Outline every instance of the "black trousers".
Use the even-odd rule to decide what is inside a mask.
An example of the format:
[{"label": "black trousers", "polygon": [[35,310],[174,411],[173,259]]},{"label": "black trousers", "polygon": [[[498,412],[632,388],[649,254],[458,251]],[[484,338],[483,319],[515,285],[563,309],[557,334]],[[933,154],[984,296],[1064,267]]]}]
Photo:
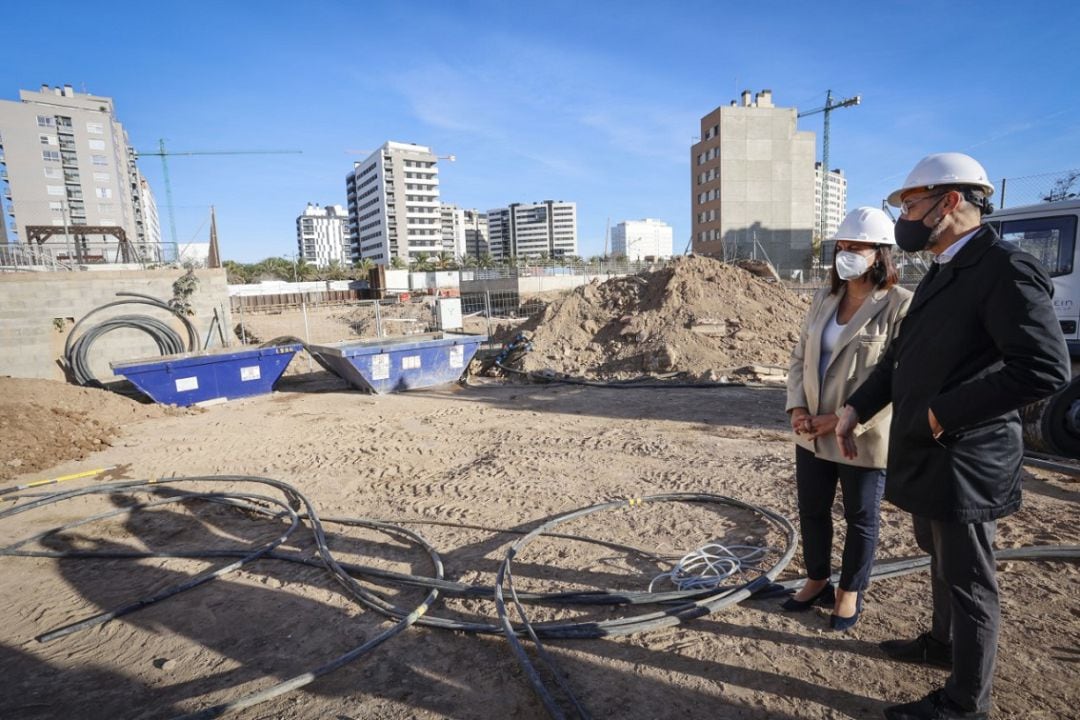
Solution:
[{"label": "black trousers", "polygon": [[833,531],[832,507],[838,482],[841,488],[847,530],[842,557],[839,586],[846,591],[862,591],[868,587],[880,527],[879,510],[885,483],[885,472],[880,469],[858,467],[820,459],[801,446],[796,446],[796,480],[803,555],[809,579],[820,580],[830,578]]},{"label": "black trousers", "polygon": [[968,711],[989,712],[1000,622],[1000,604],[993,545],[996,529],[996,521],[970,523],[944,522],[913,516],[914,531],[917,543],[931,558],[933,613],[931,635],[940,642],[953,643],[953,669],[944,690],[953,702]]}]

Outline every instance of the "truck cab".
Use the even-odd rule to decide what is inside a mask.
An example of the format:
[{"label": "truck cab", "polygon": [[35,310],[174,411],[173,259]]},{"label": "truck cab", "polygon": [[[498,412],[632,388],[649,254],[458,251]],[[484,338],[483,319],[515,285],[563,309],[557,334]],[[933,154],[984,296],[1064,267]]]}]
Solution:
[{"label": "truck cab", "polygon": [[1080,200],[1065,200],[1009,208],[996,211],[986,219],[1005,241],[1013,243],[1041,261],[1050,274],[1054,284],[1054,307],[1073,360],[1080,359],[1080,268],[1076,255],[1080,248],[1076,232],[1080,223]]},{"label": "truck cab", "polygon": [[1022,410],[1025,443],[1029,448],[1080,459],[1080,380],[1077,376],[1080,368],[1080,261],[1076,258],[1080,248],[1077,234],[1080,223],[1080,200],[1063,200],[1002,209],[986,217],[985,222],[993,226],[1004,240],[1013,243],[1039,260],[1050,273],[1054,286],[1053,304],[1072,358],[1073,381],[1061,392]]}]

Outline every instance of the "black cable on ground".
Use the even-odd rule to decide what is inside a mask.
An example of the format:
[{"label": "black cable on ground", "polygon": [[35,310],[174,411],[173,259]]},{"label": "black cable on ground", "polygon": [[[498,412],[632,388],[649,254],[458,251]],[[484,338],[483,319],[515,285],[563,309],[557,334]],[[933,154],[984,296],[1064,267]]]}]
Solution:
[{"label": "black cable on ground", "polygon": [[[446,581],[437,551],[420,535],[388,521],[357,518],[320,518],[309,501],[291,485],[271,479],[248,476],[203,476],[112,483],[47,495],[6,497],[25,501],[0,511],[0,519],[84,495],[164,491],[164,485],[192,482],[223,483],[262,483],[284,494],[284,501],[243,492],[199,493],[184,491],[135,506],[113,510],[35,535],[0,549],[0,555],[61,558],[240,558],[222,568],[199,575],[164,591],[41,636],[42,641],[104,622],[213,579],[250,561],[278,560],[325,568],[359,603],[396,621],[394,625],[364,644],[312,670],[255,693],[193,713],[185,718],[210,718],[230,713],[296,689],[358,658],[413,624],[479,633],[500,632],[506,636],[538,695],[555,718],[563,713],[520,643],[519,636],[529,636],[544,664],[559,682],[563,693],[580,717],[589,716],[542,645],[541,638],[600,638],[672,626],[776,589],[787,593],[803,584],[805,580],[774,582],[795,552],[795,530],[789,521],[772,511],[719,495],[675,493],[602,503],[549,519],[529,531],[488,529],[523,534],[506,552],[493,588]],[[662,501],[720,503],[754,512],[782,531],[789,546],[775,566],[749,582],[723,588],[659,593],[607,590],[520,594],[514,586],[510,563],[529,542],[544,536],[599,543],[652,558],[657,556],[627,546],[554,532],[552,528],[576,518],[606,510]],[[287,516],[294,527],[298,518],[310,527],[318,557],[310,558],[275,550],[287,534],[259,546],[178,552],[110,551],[34,551],[23,547],[53,534],[135,510],[189,499],[229,505],[276,521]],[[356,564],[338,562],[327,547],[323,521],[363,527],[398,536],[425,549],[432,561],[435,574],[430,577],[391,572]],[[522,606],[525,602],[559,604],[658,605],[659,610],[634,616],[597,622],[564,622],[530,623]],[[466,597],[494,598],[499,616],[497,625],[427,617],[440,592]],[[411,610],[397,607],[356,582],[355,576],[378,582],[427,589],[425,600]],[[998,560],[1080,559],[1080,546],[1041,546],[997,551]],[[871,576],[880,580],[926,570],[930,560],[924,557],[878,564]],[[503,588],[508,589],[521,623],[510,623]],[[429,521],[406,521],[420,525]]]}]

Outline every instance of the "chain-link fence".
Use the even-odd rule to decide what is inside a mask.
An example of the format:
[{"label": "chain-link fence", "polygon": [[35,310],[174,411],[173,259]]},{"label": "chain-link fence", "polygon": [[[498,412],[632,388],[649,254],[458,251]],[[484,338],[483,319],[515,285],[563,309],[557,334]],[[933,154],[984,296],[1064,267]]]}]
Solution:
[{"label": "chain-link fence", "polygon": [[[279,337],[296,337],[308,344],[330,344],[383,337],[402,337],[440,331],[437,309],[437,298],[427,296],[408,300],[353,300],[330,303],[309,303],[301,298],[299,302],[255,307],[238,304],[232,308],[233,326],[228,334],[231,344],[257,345]],[[488,340],[482,347],[493,349],[501,347],[529,319],[543,312],[548,304],[566,291],[524,296],[513,290],[461,294],[462,327],[451,330],[487,336]],[[317,368],[305,353],[289,369],[293,372],[313,371]]]},{"label": "chain-link fence", "polygon": [[1000,208],[1072,199],[1080,199],[1080,168],[1050,173],[1012,178],[1004,178],[998,183],[995,204]]}]

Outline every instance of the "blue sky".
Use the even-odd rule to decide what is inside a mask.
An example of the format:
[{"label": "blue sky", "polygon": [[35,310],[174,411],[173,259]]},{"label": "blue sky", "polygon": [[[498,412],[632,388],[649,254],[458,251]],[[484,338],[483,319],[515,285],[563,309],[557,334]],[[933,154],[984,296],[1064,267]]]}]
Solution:
[{"label": "blue sky", "polygon": [[[832,113],[831,164],[844,169],[849,181],[848,207],[879,204],[921,156],[936,151],[965,150],[982,161],[992,178],[1029,176],[1080,167],[1080,55],[1075,50],[1080,4],[1073,2],[700,2],[277,2],[8,2],[3,13],[0,98],[16,100],[18,90],[71,83],[77,90],[111,96],[136,148],[154,150],[160,137],[175,151],[302,150],[302,154],[173,158],[169,164],[179,242],[206,241],[208,207],[216,205],[223,257],[246,262],[295,252],[295,219],[307,202],[345,204],[344,178],[357,154],[391,140],[420,143],[458,160],[440,163],[442,200],[481,209],[546,199],[577,201],[581,255],[602,253],[606,223],[655,216],[673,225],[677,253],[685,248],[690,232],[690,150],[702,116],[746,90],[772,89],[775,104],[807,109],[824,105],[826,89],[841,97],[862,94],[862,106]],[[157,196],[164,240],[169,236],[160,160],[148,157],[139,161]],[[821,114],[800,120],[800,128],[821,134]]]}]

